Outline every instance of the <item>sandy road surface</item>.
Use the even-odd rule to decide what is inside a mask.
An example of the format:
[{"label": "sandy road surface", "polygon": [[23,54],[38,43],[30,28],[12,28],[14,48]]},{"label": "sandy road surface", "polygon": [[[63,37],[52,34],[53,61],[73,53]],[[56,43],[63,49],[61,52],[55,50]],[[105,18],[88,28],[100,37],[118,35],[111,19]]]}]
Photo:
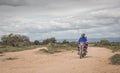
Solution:
[{"label": "sandy road surface", "polygon": [[[27,50],[19,52],[15,52],[5,53],[0,55],[0,73],[120,73],[120,66],[117,66],[109,64],[109,62],[108,58],[114,54],[109,50],[104,48],[94,47],[89,47],[89,52],[86,58],[80,59],[79,58],[76,51],[70,51],[58,53],[49,55],[38,52],[39,49],[42,49],[40,48],[39,48],[32,50]],[[6,58],[10,58],[9,57],[15,58],[15,60],[6,60]]]}]

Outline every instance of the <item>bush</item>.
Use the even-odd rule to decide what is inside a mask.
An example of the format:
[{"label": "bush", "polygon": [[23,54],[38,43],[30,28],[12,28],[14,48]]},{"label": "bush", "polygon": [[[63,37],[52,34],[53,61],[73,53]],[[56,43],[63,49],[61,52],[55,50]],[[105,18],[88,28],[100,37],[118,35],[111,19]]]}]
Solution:
[{"label": "bush", "polygon": [[107,40],[102,40],[99,42],[95,43],[94,47],[95,46],[104,47],[111,49],[113,52],[120,51],[120,42],[110,42]]},{"label": "bush", "polygon": [[51,37],[53,38],[50,38],[43,40],[43,44],[55,43],[56,43],[56,41],[55,37]]},{"label": "bush", "polygon": [[37,40],[36,40],[32,43],[35,45],[40,45],[40,42]]},{"label": "bush", "polygon": [[110,58],[112,64],[115,65],[120,65],[120,54],[116,54]]},{"label": "bush", "polygon": [[64,40],[63,40],[62,44],[68,44],[69,42],[70,41]]},{"label": "bush", "polygon": [[112,51],[113,52],[120,51],[120,45],[116,45],[118,46],[108,46],[107,48],[111,49]]},{"label": "bush", "polygon": [[111,45],[109,41],[107,40],[101,40],[100,43],[102,45],[107,45],[105,46]]},{"label": "bush", "polygon": [[104,47],[105,46],[110,46],[112,44],[107,40],[101,40],[100,42],[96,42],[95,45],[96,46]]},{"label": "bush", "polygon": [[12,34],[2,36],[1,41],[2,45],[9,46],[14,46],[12,47],[19,46],[25,46],[30,45],[30,42],[28,37],[24,35],[15,35],[11,33]]}]

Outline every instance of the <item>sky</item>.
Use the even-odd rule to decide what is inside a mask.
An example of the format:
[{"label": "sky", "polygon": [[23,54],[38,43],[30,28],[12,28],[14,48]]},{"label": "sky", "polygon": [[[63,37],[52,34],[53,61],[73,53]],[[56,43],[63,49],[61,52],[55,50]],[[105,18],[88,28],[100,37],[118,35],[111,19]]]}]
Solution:
[{"label": "sky", "polygon": [[81,33],[85,33],[88,38],[120,38],[120,0],[0,0],[0,37],[2,37],[4,35],[11,34],[9,33],[20,34],[25,35],[30,37],[31,40],[36,40],[45,39],[51,37],[55,37],[58,39],[75,39],[80,37]]}]

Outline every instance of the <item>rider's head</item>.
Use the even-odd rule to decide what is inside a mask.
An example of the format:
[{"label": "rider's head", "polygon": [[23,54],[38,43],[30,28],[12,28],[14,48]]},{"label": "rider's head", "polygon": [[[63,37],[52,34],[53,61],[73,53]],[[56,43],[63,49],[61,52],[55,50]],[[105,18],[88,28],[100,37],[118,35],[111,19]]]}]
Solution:
[{"label": "rider's head", "polygon": [[83,33],[82,32],[81,37],[85,37],[85,33]]}]

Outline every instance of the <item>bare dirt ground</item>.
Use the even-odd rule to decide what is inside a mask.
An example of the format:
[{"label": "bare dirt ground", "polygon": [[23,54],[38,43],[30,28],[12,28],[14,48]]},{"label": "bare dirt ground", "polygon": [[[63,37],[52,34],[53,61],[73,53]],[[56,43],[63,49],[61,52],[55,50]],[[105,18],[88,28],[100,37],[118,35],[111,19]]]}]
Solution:
[{"label": "bare dirt ground", "polygon": [[[112,56],[114,54],[109,50],[104,48],[94,47],[89,47],[88,54],[85,58],[81,59],[80,60],[78,54],[77,56],[77,51],[70,51],[64,52],[53,54],[47,54],[41,53],[40,54],[39,49],[43,49],[42,48],[38,48],[33,50],[27,50],[19,52],[12,52],[1,54],[0,55],[0,73],[120,73],[120,66],[112,65],[108,63],[110,63],[108,59],[108,58]],[[14,59],[12,60],[7,60],[9,59]],[[45,48],[44,46],[43,48]]]}]

